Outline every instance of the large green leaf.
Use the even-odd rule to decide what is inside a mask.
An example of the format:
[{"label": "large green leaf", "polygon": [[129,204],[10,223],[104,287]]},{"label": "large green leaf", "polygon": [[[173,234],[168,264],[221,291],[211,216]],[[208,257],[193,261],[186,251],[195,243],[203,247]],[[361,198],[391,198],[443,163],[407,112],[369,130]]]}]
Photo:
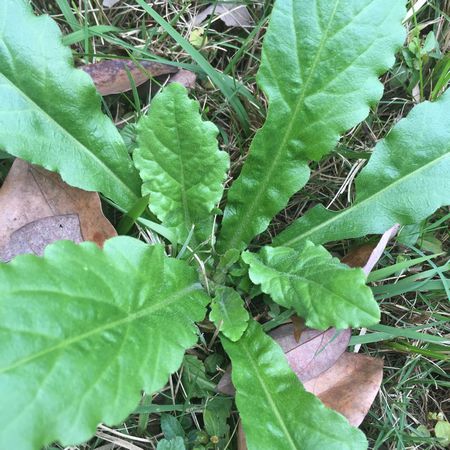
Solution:
[{"label": "large green leaf", "polygon": [[113,425],[124,419],[139,402],[141,388],[150,394],[164,386],[169,376],[181,363],[185,349],[196,342],[196,329],[193,322],[204,318],[207,298],[199,284],[196,272],[184,262],[166,257],[162,246],[150,246],[129,237],[119,237],[107,241],[103,252],[94,244],[86,242],[78,246],[71,242],[61,241],[48,247],[43,259],[32,255],[19,256],[9,264],[0,265],[0,332],[2,344],[0,350],[0,395],[3,406],[0,410],[0,449],[36,450],[56,439],[64,445],[80,443],[92,436],[99,421]]},{"label": "large green leaf", "polygon": [[60,173],[66,182],[82,189],[101,192],[123,208],[128,209],[137,200],[140,189],[139,177],[128,155],[123,141],[114,125],[101,111],[101,98],[96,92],[93,82],[87,74],[74,68],[70,49],[61,43],[61,34],[56,23],[47,16],[35,17],[26,0],[1,0],[0,5],[0,147],[12,154],[28,161]]},{"label": "large green leaf", "polygon": [[329,211],[320,205],[316,206],[289,227],[274,240],[274,244],[297,248],[301,247],[306,240],[321,243],[348,238],[353,238],[370,234],[381,234],[396,223],[404,225],[421,222],[441,206],[450,204],[450,91],[447,91],[439,100],[433,103],[425,102],[418,105],[390,131],[386,138],[378,143],[368,164],[356,179],[356,200],[352,206],[340,212]]},{"label": "large green leaf", "polygon": [[144,182],[142,190],[143,195],[150,194],[150,209],[162,221],[163,225],[172,230],[179,242],[185,242],[193,226],[197,243],[207,240],[213,233],[213,217],[211,212],[222,196],[224,182],[229,163],[229,157],[225,152],[219,151],[216,137],[218,133],[217,127],[210,122],[205,122],[200,118],[198,102],[189,99],[185,88],[174,82],[153,99],[148,116],[141,118],[138,127],[138,147],[132,156]]},{"label": "large green leaf", "polygon": [[306,392],[298,379],[289,366],[281,348],[268,336],[263,331],[260,325],[252,320],[243,337],[235,343],[222,337],[222,343],[232,362],[232,375],[233,383],[236,388],[236,401],[244,429],[249,450],[315,450],[319,449],[334,450],[359,450],[367,448],[367,443],[362,432],[350,426],[343,416],[325,407],[315,396]]},{"label": "large green leaf", "polygon": [[262,291],[270,295],[275,301],[283,306],[294,309],[301,317],[305,318],[307,326],[318,329],[325,329],[329,327],[344,328],[373,325],[380,320],[380,312],[378,306],[373,297],[371,290],[365,284],[365,275],[361,268],[350,268],[329,254],[325,248],[306,242],[300,250],[283,247],[264,247],[259,254],[247,252],[243,254],[243,260],[250,265],[249,275],[252,281],[261,286]]},{"label": "large green leaf", "polygon": [[230,189],[217,249],[223,253],[230,248],[244,249],[253,237],[265,230],[273,216],[287,204],[289,198],[305,184],[309,176],[308,159],[317,159],[333,149],[341,133],[355,125],[367,116],[369,109],[381,96],[383,88],[377,77],[393,64],[395,50],[402,44],[405,34],[400,23],[405,13],[403,0],[278,0],[275,4],[263,47],[262,64],[256,80],[270,100],[266,123],[253,139],[248,158],[239,177]]}]

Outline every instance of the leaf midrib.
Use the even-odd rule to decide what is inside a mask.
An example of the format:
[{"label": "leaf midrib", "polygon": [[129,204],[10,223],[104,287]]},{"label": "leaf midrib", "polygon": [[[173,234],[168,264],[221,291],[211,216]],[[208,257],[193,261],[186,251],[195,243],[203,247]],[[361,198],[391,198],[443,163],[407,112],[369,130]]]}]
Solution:
[{"label": "leaf midrib", "polygon": [[254,199],[246,209],[241,221],[241,225],[230,240],[227,248],[235,248],[238,240],[240,240],[244,230],[247,229],[248,222],[252,219],[255,211],[259,205],[261,196],[265,193],[275,170],[278,169],[278,162],[284,153],[294,125],[296,116],[297,116],[306,96],[308,87],[313,77],[321,55],[328,37],[328,33],[335,16],[340,0],[335,0],[335,4],[326,29],[319,44],[316,55],[307,78],[304,84],[302,92],[298,100],[285,133],[271,165],[266,175],[263,180],[259,182],[260,187]]},{"label": "leaf midrib", "polygon": [[160,300],[155,304],[115,321],[110,322],[79,335],[66,339],[51,347],[23,358],[13,363],[6,367],[0,368],[0,374],[6,373],[12,370],[29,363],[37,359],[44,357],[53,352],[61,350],[69,346],[108,330],[117,328],[125,324],[128,324],[151,314],[160,309],[167,308],[184,296],[199,289],[198,285],[194,284],[186,288],[182,289],[170,296]]},{"label": "leaf midrib", "polygon": [[[69,137],[73,141],[82,149],[82,154],[86,155],[98,165],[102,167],[110,179],[117,180],[122,187],[123,190],[127,192],[126,196],[133,199],[137,199],[136,195],[119,176],[96,155],[63,126],[58,122],[33,100],[9,78],[1,71],[0,74],[8,83],[12,87],[17,91],[19,95],[23,97],[27,103],[32,105],[38,111],[59,129],[62,130],[62,134]],[[81,185],[77,187],[83,188]],[[59,166],[57,170],[60,170]]]},{"label": "leaf midrib", "polygon": [[[266,388],[266,384],[262,376],[258,366],[254,358],[256,352],[252,353],[248,351],[248,347],[244,345],[239,346],[241,347],[246,356],[248,362],[249,360],[256,378],[259,382],[266,397],[272,408],[271,411],[273,411],[285,434],[289,442],[290,446],[293,450],[299,450],[289,430],[277,405],[272,398],[270,391]],[[308,424],[308,428],[326,436],[337,442],[336,436],[326,433],[324,429],[319,429]],[[301,392],[306,394],[311,395],[304,390],[302,383],[298,380],[302,387]],[[236,388],[238,395],[239,393],[239,387]],[[269,338],[266,334],[264,337]],[[276,342],[275,345],[279,346]]]},{"label": "leaf midrib", "polygon": [[[176,144],[178,148],[177,154],[179,159],[180,172],[181,182],[181,197],[183,208],[183,212],[185,223],[184,225],[185,229],[181,231],[184,235],[187,229],[188,235],[190,230],[194,224],[191,217],[191,213],[189,209],[189,202],[187,196],[186,184],[185,175],[185,171],[183,155],[181,144],[180,134],[178,124],[180,123],[178,120],[178,114],[176,102],[174,102],[173,105],[174,111],[176,139]],[[195,240],[191,240],[191,245],[195,246]]]},{"label": "leaf midrib", "polygon": [[286,425],[284,420],[278,407],[267,388],[254,359],[253,360],[254,354],[249,353],[247,346],[241,344],[241,347],[246,355],[247,359],[251,364],[255,375],[265,395],[265,396],[271,407],[271,411],[275,414],[275,416],[281,427],[289,443],[290,448],[294,450],[298,450],[294,440],[289,430]]},{"label": "leaf midrib", "polygon": [[[270,266],[264,266],[275,273],[276,278],[280,279],[287,278],[306,283],[306,284],[310,283],[318,286],[322,290],[328,292],[331,296],[336,297],[342,301],[354,307],[368,315],[370,317],[374,317],[371,313],[361,307],[361,303],[356,303],[351,301],[339,293],[334,292],[325,285],[313,279],[298,274],[287,272],[283,272],[277,269]],[[321,269],[321,273],[324,273],[323,267],[317,266],[318,269]],[[291,302],[285,302],[290,304],[291,308],[295,306]],[[326,271],[330,271],[336,268],[332,267]],[[271,295],[270,292],[265,292],[266,294]],[[284,298],[284,292],[283,295]]]},{"label": "leaf midrib", "polygon": [[313,227],[292,239],[276,245],[289,247],[297,242],[305,239],[312,234],[324,227],[327,227],[335,221],[342,218],[342,217],[352,213],[360,207],[368,202],[369,202],[381,195],[385,192],[395,188],[396,185],[405,182],[405,180],[427,169],[431,166],[437,164],[442,160],[449,156],[449,152],[447,152],[423,166],[412,172],[411,172],[395,181],[391,184],[381,189],[365,199],[342,211],[337,211],[335,215],[327,220],[320,223],[320,224]]}]

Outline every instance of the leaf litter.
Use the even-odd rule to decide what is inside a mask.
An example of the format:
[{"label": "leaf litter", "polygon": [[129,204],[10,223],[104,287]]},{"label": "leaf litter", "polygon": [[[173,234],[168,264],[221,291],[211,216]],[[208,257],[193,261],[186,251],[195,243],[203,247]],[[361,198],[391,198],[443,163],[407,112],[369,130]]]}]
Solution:
[{"label": "leaf litter", "polygon": [[131,79],[137,88],[154,77],[169,75],[167,83],[178,82],[190,90],[194,87],[196,79],[196,74],[185,69],[179,69],[175,66],[151,61],[146,61],[134,62],[130,60],[120,59],[111,59],[85,65],[80,67],[84,71],[89,74],[93,81],[98,92],[103,96],[123,93],[131,90],[132,86]]},{"label": "leaf litter", "polygon": [[48,244],[61,239],[71,240],[77,243],[84,241],[91,241],[102,247],[105,240],[117,234],[113,226],[103,214],[99,195],[94,192],[89,192],[70,186],[63,182],[58,174],[50,172],[40,167],[32,165],[16,158],[0,191],[0,260],[7,261],[22,253],[33,253],[41,256],[45,248]]},{"label": "leaf litter", "polygon": [[250,14],[246,6],[238,3],[225,3],[223,4],[219,4],[211,5],[206,8],[193,19],[192,24],[196,27],[198,27],[205,22],[208,17],[212,15],[218,16],[217,18],[223,21],[226,26],[245,28],[251,26],[253,22]]}]

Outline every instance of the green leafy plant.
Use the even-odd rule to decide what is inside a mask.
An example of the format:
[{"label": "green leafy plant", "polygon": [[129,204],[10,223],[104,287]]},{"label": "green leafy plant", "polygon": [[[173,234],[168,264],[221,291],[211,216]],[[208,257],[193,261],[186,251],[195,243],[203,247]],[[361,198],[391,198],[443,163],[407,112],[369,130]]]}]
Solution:
[{"label": "green leafy plant", "polygon": [[[403,42],[404,2],[383,0],[334,1],[280,0],[276,2],[265,39],[258,82],[270,101],[266,122],[256,134],[240,176],[229,189],[221,226],[217,209],[229,163],[228,155],[218,149],[216,126],[202,120],[198,105],[180,85],[170,85],[153,99],[147,116],[140,119],[137,129],[138,146],[131,159],[117,130],[100,111],[100,100],[88,75],[74,68],[56,24],[47,16],[35,17],[25,0],[3,0],[0,4],[0,149],[59,173],[68,184],[100,192],[125,212],[132,210],[141,197],[149,199],[149,210],[160,222],[152,229],[165,237],[165,244],[149,245],[128,236],[108,240],[103,250],[90,243],[58,242],[49,246],[42,258],[26,254],[0,266],[1,308],[0,395],[5,406],[1,410],[0,448],[37,449],[56,440],[67,446],[89,439],[100,421],[113,425],[126,417],[138,403],[141,390],[151,394],[163,387],[199,334],[196,324],[204,319],[210,302],[210,318],[232,363],[236,398],[249,449],[364,449],[368,445],[363,433],[302,388],[279,347],[248,314],[243,297],[268,294],[274,302],[297,313],[310,326],[320,329],[369,326],[379,322],[380,312],[361,269],[352,269],[333,258],[321,244],[334,240],[380,233],[395,224],[417,224],[449,200],[450,93],[443,94],[436,102],[419,104],[375,147],[373,156],[356,181],[357,197],[353,206],[336,214],[318,205],[276,237],[270,247],[246,249],[309,178],[309,160],[319,160],[333,149],[342,133],[364,119],[383,93],[378,77],[394,63],[394,54]],[[204,416],[208,427],[225,433],[224,417],[211,405]],[[183,437],[165,428],[161,448],[183,448]],[[206,368],[191,354],[187,377],[201,378]]]}]

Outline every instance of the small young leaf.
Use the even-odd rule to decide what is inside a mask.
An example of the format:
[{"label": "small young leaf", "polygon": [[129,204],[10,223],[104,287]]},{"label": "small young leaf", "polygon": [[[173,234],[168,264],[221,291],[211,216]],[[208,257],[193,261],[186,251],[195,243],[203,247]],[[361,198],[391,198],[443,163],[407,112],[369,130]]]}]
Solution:
[{"label": "small young leaf", "polygon": [[394,53],[403,43],[405,32],[401,24],[405,11],[405,1],[377,0],[277,0],[274,5],[269,27],[264,40],[261,65],[257,78],[258,83],[268,96],[269,106],[266,122],[256,135],[241,173],[230,189],[222,227],[218,242],[218,249],[222,254],[231,247],[243,250],[253,237],[265,230],[273,216],[285,206],[291,196],[305,184],[309,176],[308,159],[317,160],[333,149],[341,134],[365,118],[369,111],[369,106],[377,102],[381,96],[383,88],[377,77],[394,63]]},{"label": "small young leaf", "polygon": [[215,397],[207,402],[203,415],[206,432],[211,436],[224,437],[229,431],[229,427],[227,423],[227,420],[230,415],[232,404],[232,400],[227,398],[219,397]]},{"label": "small young leaf", "polygon": [[169,376],[181,363],[185,349],[196,343],[196,331],[194,322],[203,319],[208,298],[199,284],[196,272],[184,262],[166,257],[162,246],[149,246],[133,238],[118,237],[106,241],[103,252],[93,243],[76,244],[62,240],[48,247],[43,258],[30,255],[19,256],[9,264],[0,265],[0,321],[2,345],[0,349],[0,395],[7,408],[0,408],[0,448],[23,450],[37,449],[56,440],[64,445],[75,444],[87,440],[101,421],[112,426],[124,419],[138,404],[141,388],[150,394],[164,386]]},{"label": "small young leaf", "polygon": [[183,368],[182,379],[184,387],[188,396],[200,398],[207,397],[210,393],[214,391],[215,385],[208,379],[203,362],[193,355],[186,355],[183,362]]},{"label": "small young leaf", "polygon": [[228,338],[233,341],[237,341],[243,334],[247,326],[249,315],[240,296],[234,289],[224,286],[216,288],[216,295],[211,304],[210,320],[214,322],[217,327],[220,327],[220,331]]},{"label": "small young leaf", "polygon": [[450,203],[450,89],[435,102],[425,102],[416,106],[405,119],[400,120],[385,138],[378,143],[368,164],[356,179],[356,199],[354,205],[340,212],[328,211],[321,204],[313,208],[290,226],[274,240],[274,245],[281,245],[286,247],[299,248],[306,239],[318,244],[348,238],[353,238],[371,234],[381,234],[396,223],[403,225],[419,223],[440,207]]},{"label": "small young leaf", "polygon": [[368,448],[363,432],[351,427],[345,418],[324,406],[316,397],[306,392],[290,368],[280,347],[269,337],[265,335],[260,325],[251,320],[248,327],[241,339],[235,343],[222,336],[221,341],[231,360],[233,368],[233,382],[236,388],[236,403],[239,410],[247,440],[248,450],[257,450],[269,448],[273,450],[315,450],[322,448],[329,450],[360,450]]},{"label": "small young leaf", "polygon": [[436,437],[438,438],[440,444],[445,447],[450,445],[450,423],[444,420],[439,420],[436,424],[434,429]]},{"label": "small young leaf", "polygon": [[169,440],[167,439],[163,439],[159,441],[157,446],[157,450],[186,450],[185,444],[183,439],[180,437],[176,437],[174,438]]},{"label": "small young leaf", "polygon": [[161,414],[161,428],[165,438],[169,440],[175,439],[177,437],[185,438],[185,433],[180,423],[177,418],[170,414]]},{"label": "small young leaf", "polygon": [[163,225],[173,230],[179,242],[185,242],[193,226],[197,243],[207,240],[212,233],[213,219],[211,212],[222,196],[224,182],[229,163],[229,156],[224,152],[218,150],[216,137],[219,130],[210,122],[205,122],[200,118],[198,102],[189,99],[185,88],[174,82],[165,88],[163,92],[153,99],[148,116],[141,119],[138,126],[138,138],[139,148],[135,150],[133,155],[135,163],[144,182],[142,191],[143,195],[150,194],[150,209],[162,221]]},{"label": "small young leaf", "polygon": [[325,329],[331,326],[341,329],[350,327],[374,325],[381,318],[378,306],[374,299],[370,289],[365,285],[365,275],[362,269],[356,268],[351,269],[334,258],[323,247],[307,242],[299,251],[283,247],[264,247],[259,254],[247,252],[243,254],[243,260],[250,265],[249,275],[254,284],[260,284],[262,291],[271,296],[274,301],[285,307],[294,308],[299,315],[305,319],[306,325],[312,328]]},{"label": "small young leaf", "polygon": [[56,23],[47,16],[34,17],[27,0],[1,0],[0,7],[0,148],[16,156],[59,173],[68,184],[90,191],[99,191],[127,210],[137,201],[140,189],[140,180],[119,134],[113,123],[101,111],[101,101],[89,76],[82,71],[74,68],[70,49],[61,43],[61,33]]}]

